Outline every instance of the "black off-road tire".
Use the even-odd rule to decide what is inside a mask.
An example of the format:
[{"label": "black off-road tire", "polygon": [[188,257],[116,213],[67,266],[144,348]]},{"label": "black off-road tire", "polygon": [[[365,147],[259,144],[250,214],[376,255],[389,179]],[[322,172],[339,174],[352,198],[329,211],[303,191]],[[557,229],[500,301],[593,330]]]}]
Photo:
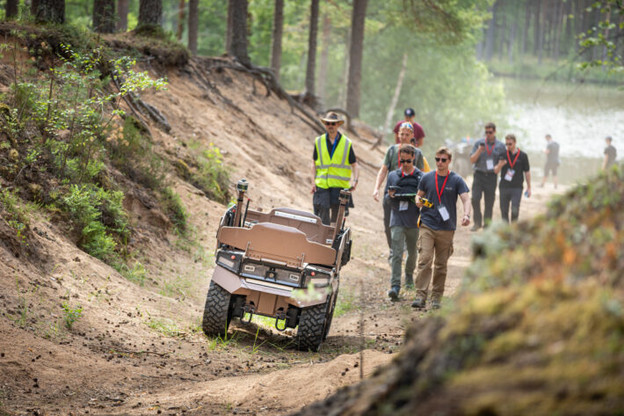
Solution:
[{"label": "black off-road tire", "polygon": [[302,351],[308,351],[317,352],[325,337],[325,331],[327,320],[328,299],[326,303],[317,305],[303,309],[301,313],[296,339],[297,348]]},{"label": "black off-road tire", "polygon": [[330,299],[331,303],[328,308],[326,312],[326,320],[324,333],[323,337],[323,341],[325,341],[327,337],[330,330],[333,319],[333,316],[335,308],[337,302],[338,292],[339,288],[337,288]]},{"label": "black off-road tire", "polygon": [[211,281],[205,304],[202,326],[203,332],[208,336],[217,336],[224,337],[227,333],[230,322],[232,318],[232,295],[226,290],[213,281]]}]

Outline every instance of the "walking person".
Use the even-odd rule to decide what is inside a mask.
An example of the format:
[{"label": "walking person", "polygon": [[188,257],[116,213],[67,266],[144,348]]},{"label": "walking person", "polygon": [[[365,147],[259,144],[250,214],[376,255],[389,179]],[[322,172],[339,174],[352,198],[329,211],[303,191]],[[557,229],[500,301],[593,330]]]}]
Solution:
[{"label": "walking person", "polygon": [[560,163],[559,156],[559,144],[553,140],[550,134],[546,134],[545,138],[547,142],[547,146],[544,152],[546,155],[546,161],[544,169],[544,173],[541,185],[544,188],[549,172],[552,176],[555,190],[557,187],[557,173],[558,167]]},{"label": "walking person", "polygon": [[[417,247],[418,251],[417,270],[415,285],[416,297],[412,304],[413,308],[424,308],[428,297],[429,285],[432,281],[431,302],[432,308],[436,309],[440,307],[445,287],[448,260],[453,252],[453,241],[457,220],[457,198],[461,198],[463,209],[463,215],[461,219],[461,226],[468,226],[470,222],[471,207],[468,187],[462,177],[449,169],[452,157],[451,150],[443,146],[437,150],[435,156],[436,170],[425,174],[420,181],[417,200],[417,205],[421,210],[421,222]],[[433,204],[431,208],[423,207],[423,197]]]},{"label": "walking person", "polygon": [[[375,201],[379,201],[381,184],[387,179],[388,173],[393,171],[401,167],[399,152],[400,145],[394,144],[387,149],[382,165],[379,170],[377,175],[373,193],[373,197]],[[389,250],[388,260],[391,261],[392,253],[392,249],[390,223],[391,210],[390,201],[388,197],[388,183],[386,182],[382,204],[384,212],[384,230]],[[413,131],[414,127],[410,122],[404,122],[399,129],[399,137],[402,144],[409,144],[414,135]],[[418,169],[422,171],[424,166],[424,158],[420,149],[415,149],[414,164]]]},{"label": "walking person", "polygon": [[[391,274],[390,289],[387,296],[393,301],[398,300],[401,284],[402,263],[404,247],[408,250],[405,265],[405,275],[404,282],[407,289],[414,288],[413,275],[417,258],[416,247],[419,232],[418,221],[420,210],[416,205],[414,196],[418,191],[418,187],[423,173],[414,166],[415,148],[409,144],[401,144],[399,151],[401,167],[391,172],[388,177],[388,191],[391,208],[391,216],[390,221],[392,254],[391,259]],[[412,194],[412,197],[400,197],[401,194]]]},{"label": "walking person", "polygon": [[397,122],[394,127],[393,132],[395,136],[395,143],[400,145],[399,130],[401,125],[405,122],[412,124],[413,128],[413,135],[416,144],[420,142],[424,139],[425,135],[424,131],[422,127],[419,123],[415,122],[415,112],[413,108],[406,108],[404,112],[405,119]]},{"label": "walking person", "polygon": [[[470,156],[470,161],[473,165],[474,174],[472,186],[472,206],[474,213],[474,224],[471,231],[476,231],[490,223],[492,219],[495,197],[497,181],[497,174],[494,170],[496,164],[505,151],[505,145],[496,139],[496,127],[494,123],[490,122],[485,125],[485,137],[476,141],[473,146]],[[481,210],[481,201],[483,195],[484,206],[483,217]]]},{"label": "walking person", "polygon": [[320,217],[323,224],[328,225],[336,220],[340,204],[339,200],[340,190],[349,188],[356,189],[359,176],[359,170],[356,157],[353,149],[351,140],[337,130],[344,122],[336,112],[328,112],[325,117],[321,118],[327,132],[315,139],[312,168],[312,186],[314,214]]},{"label": "walking person", "polygon": [[606,146],[604,152],[604,158],[602,168],[603,171],[609,168],[614,164],[617,157],[617,153],[616,149],[612,144],[612,137],[608,136],[605,138]]},{"label": "walking person", "polygon": [[502,218],[505,222],[509,222],[509,208],[511,205],[511,221],[515,222],[518,220],[523,188],[523,183],[526,178],[527,185],[526,196],[531,197],[531,176],[528,155],[517,147],[517,141],[514,134],[508,134],[505,138],[506,153],[500,160],[495,169],[496,173],[501,173],[501,178],[499,186],[499,195],[501,214]]}]

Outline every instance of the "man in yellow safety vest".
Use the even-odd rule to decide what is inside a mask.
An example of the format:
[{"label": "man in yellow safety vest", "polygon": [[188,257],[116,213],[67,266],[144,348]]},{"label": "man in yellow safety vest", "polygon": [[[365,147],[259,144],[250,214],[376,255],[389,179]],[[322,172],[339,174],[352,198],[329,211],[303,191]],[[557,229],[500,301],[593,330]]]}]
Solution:
[{"label": "man in yellow safety vest", "polygon": [[336,112],[329,112],[320,120],[325,124],[326,133],[315,139],[312,169],[312,186],[314,214],[320,217],[323,224],[329,225],[336,220],[339,206],[339,197],[341,188],[355,190],[358,182],[359,170],[356,157],[352,147],[352,141],[337,130],[344,122]]}]

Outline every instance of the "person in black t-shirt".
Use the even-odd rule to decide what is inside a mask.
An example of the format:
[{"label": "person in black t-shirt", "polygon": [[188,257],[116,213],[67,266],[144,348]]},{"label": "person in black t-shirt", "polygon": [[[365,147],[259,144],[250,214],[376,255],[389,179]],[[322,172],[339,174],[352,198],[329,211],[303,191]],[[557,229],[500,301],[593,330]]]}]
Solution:
[{"label": "person in black t-shirt", "polygon": [[[391,265],[392,269],[390,287],[388,295],[392,301],[398,300],[401,284],[401,266],[403,255],[404,245],[407,249],[407,256],[405,264],[405,288],[414,288],[413,274],[415,269],[417,254],[416,247],[419,234],[418,225],[418,219],[420,211],[415,202],[415,196],[419,187],[420,180],[423,174],[414,164],[416,150],[412,145],[404,143],[399,147],[400,168],[390,172],[388,179],[388,197],[391,209],[390,222],[392,255],[391,256]],[[404,194],[412,194],[410,198]]]},{"label": "person in black t-shirt", "polygon": [[501,156],[499,161],[495,168],[496,173],[501,173],[501,178],[499,187],[501,215],[504,221],[509,222],[509,208],[511,204],[511,221],[515,223],[518,219],[524,179],[526,179],[527,185],[526,196],[530,198],[531,192],[531,179],[528,155],[516,147],[516,138],[514,134],[508,134],[505,138],[506,153]]}]

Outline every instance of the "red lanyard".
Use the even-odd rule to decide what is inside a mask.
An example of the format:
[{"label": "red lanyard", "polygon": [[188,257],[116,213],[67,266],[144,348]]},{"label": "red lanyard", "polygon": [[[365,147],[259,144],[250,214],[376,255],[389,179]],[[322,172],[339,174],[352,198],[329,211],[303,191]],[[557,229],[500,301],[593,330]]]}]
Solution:
[{"label": "red lanyard", "polygon": [[487,155],[490,156],[495,147],[496,143],[495,142],[491,149],[491,151],[487,144],[487,141],[485,141],[485,144]]},{"label": "red lanyard", "polygon": [[511,169],[513,169],[514,165],[515,165],[520,153],[520,149],[517,149],[517,153],[512,164],[510,156],[509,153],[509,151],[507,151],[507,156],[509,163]]},{"label": "red lanyard", "polygon": [[401,171],[402,178],[406,176],[413,176],[414,172],[415,174],[415,168],[412,172],[407,174],[403,173],[403,171]]},{"label": "red lanyard", "polygon": [[446,177],[442,186],[442,190],[441,191],[439,190],[438,181],[438,175],[436,170],[435,174],[436,190],[438,197],[440,205],[441,203],[441,196],[445,188],[448,178],[450,175],[450,170],[448,173]]}]

